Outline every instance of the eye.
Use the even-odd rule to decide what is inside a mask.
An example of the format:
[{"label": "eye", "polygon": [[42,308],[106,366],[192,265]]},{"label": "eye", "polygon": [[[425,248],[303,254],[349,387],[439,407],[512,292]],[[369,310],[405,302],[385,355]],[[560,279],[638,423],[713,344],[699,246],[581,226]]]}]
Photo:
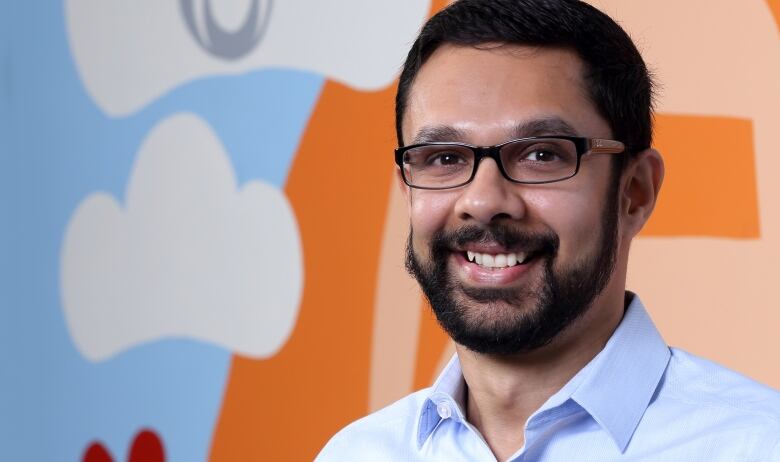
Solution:
[{"label": "eye", "polygon": [[553,150],[546,148],[536,148],[526,153],[522,160],[525,160],[537,162],[550,162],[557,161],[561,160],[561,156]]},{"label": "eye", "polygon": [[457,153],[448,151],[444,151],[431,154],[427,159],[426,165],[435,166],[446,166],[462,164],[467,163],[463,156]]}]

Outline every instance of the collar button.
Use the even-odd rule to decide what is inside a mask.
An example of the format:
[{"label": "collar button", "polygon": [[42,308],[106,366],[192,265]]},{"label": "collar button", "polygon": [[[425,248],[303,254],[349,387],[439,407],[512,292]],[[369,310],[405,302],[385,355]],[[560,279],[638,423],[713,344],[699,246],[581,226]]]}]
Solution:
[{"label": "collar button", "polygon": [[437,404],[437,411],[439,415],[442,419],[446,419],[450,418],[452,414],[450,406],[446,403],[441,403]]}]

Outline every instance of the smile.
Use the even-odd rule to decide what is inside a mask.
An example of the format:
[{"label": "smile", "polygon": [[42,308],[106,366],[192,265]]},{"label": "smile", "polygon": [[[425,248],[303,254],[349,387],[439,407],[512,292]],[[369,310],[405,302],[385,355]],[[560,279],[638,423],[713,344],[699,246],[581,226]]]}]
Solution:
[{"label": "smile", "polygon": [[466,254],[468,261],[473,262],[480,266],[487,268],[501,268],[512,267],[520,264],[524,264],[528,260],[529,254],[525,252],[505,253],[494,254],[466,251]]},{"label": "smile", "polygon": [[469,249],[462,249],[452,252],[453,261],[464,281],[477,286],[505,286],[517,283],[531,270],[539,256],[543,253],[543,249],[533,249],[517,250],[513,252],[499,246],[485,245],[474,245]]}]

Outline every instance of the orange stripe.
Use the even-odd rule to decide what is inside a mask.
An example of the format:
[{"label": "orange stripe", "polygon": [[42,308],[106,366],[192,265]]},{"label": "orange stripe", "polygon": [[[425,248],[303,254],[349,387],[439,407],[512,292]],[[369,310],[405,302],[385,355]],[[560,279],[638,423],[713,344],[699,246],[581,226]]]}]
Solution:
[{"label": "orange stripe", "polygon": [[774,17],[776,24],[779,30],[780,28],[780,0],[767,0],[767,2],[772,13]]},{"label": "orange stripe", "polygon": [[664,157],[666,165],[666,176],[657,208],[643,231],[643,236],[703,236],[754,239],[759,237],[760,231],[752,121],[730,117],[667,115],[658,115],[656,121],[656,145]]},{"label": "orange stripe", "polygon": [[305,267],[305,283],[299,318],[293,335],[280,353],[265,362],[234,357],[221,414],[216,428],[211,457],[212,461],[257,460],[312,460],[331,435],[346,424],[367,413],[370,342],[376,273],[392,169],[394,87],[375,93],[361,93],[329,81],[325,86],[291,169],[286,192],[296,213],[302,238]]},{"label": "orange stripe", "polygon": [[447,0],[432,0],[431,3],[430,11],[429,16],[433,16],[441,10],[445,8],[450,2]]}]

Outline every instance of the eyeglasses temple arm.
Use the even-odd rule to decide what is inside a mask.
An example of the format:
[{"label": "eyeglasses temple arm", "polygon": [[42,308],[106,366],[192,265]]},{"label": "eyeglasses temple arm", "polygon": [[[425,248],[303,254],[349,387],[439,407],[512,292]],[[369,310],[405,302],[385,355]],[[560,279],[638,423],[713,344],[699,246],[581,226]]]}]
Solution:
[{"label": "eyeglasses temple arm", "polygon": [[625,151],[625,145],[621,142],[612,140],[595,138],[589,140],[589,152],[596,154],[614,154],[621,153]]}]

